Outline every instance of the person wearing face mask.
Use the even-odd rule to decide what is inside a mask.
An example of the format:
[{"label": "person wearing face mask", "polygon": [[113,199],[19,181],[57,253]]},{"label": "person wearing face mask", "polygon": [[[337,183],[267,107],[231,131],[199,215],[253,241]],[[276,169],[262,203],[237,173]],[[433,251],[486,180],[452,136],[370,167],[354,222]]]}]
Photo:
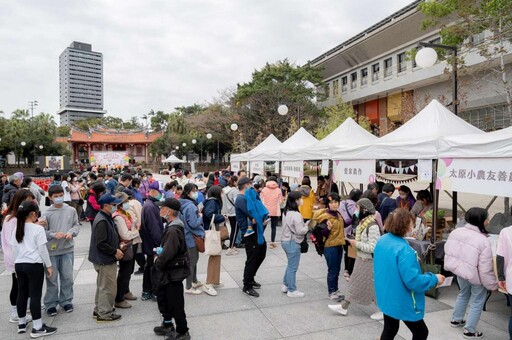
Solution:
[{"label": "person wearing face mask", "polygon": [[[358,216],[353,215],[357,212],[357,202],[361,197],[363,193],[360,189],[352,189],[349,194],[348,198],[340,202],[339,212],[340,212],[343,218],[344,222],[344,232],[346,240],[348,237],[353,235],[354,229],[357,225],[358,221]],[[344,276],[347,281],[351,280],[350,279],[350,275],[352,274],[355,262],[354,258],[348,256],[349,245],[348,243],[343,246],[345,252],[344,265]]]},{"label": "person wearing face mask", "polygon": [[420,190],[417,195],[415,204],[411,210],[412,213],[417,217],[424,217],[427,211],[432,210],[433,208],[432,196],[428,190]]},{"label": "person wearing face mask", "polygon": [[23,201],[18,208],[16,231],[12,233],[10,243],[13,248],[15,268],[18,281],[18,285],[17,310],[19,318],[18,323],[18,333],[26,333],[27,329],[27,322],[26,315],[28,298],[30,297],[30,308],[33,319],[33,325],[31,333],[31,337],[36,338],[50,335],[55,333],[58,329],[44,325],[41,316],[41,299],[45,268],[49,277],[54,273],[46,245],[47,241],[44,229],[39,225],[35,224],[38,218],[39,209],[37,204],[33,201]]},{"label": "person wearing face mask", "polygon": [[98,203],[101,208],[99,212],[96,216],[91,229],[91,239],[88,260],[92,262],[97,273],[97,286],[95,298],[95,307],[93,313],[93,317],[99,323],[106,323],[116,321],[120,319],[122,315],[114,314],[113,310],[117,288],[116,276],[117,272],[117,261],[122,259],[125,253],[120,249],[119,236],[112,215],[117,211],[117,207],[122,201],[107,193],[100,197]]},{"label": "person wearing face mask", "polygon": [[399,197],[396,198],[398,208],[405,208],[409,210],[411,210],[414,205],[416,201],[413,196],[411,190],[408,186],[402,185],[398,188],[399,193]]},{"label": "person wearing face mask", "polygon": [[327,280],[329,299],[336,301],[343,299],[345,297],[339,292],[338,285],[338,280],[341,267],[341,262],[343,254],[343,245],[345,244],[344,223],[341,213],[338,211],[341,199],[339,195],[335,193],[331,193],[326,198],[326,208],[315,211],[310,226],[312,228],[318,224],[325,223],[324,236],[326,240],[324,246],[324,255],[328,267]]},{"label": "person wearing face mask", "polygon": [[[131,292],[129,288],[130,280],[132,274],[134,270],[134,266],[135,260],[133,255],[136,251],[139,244],[142,242],[138,231],[136,216],[131,212],[130,199],[128,195],[124,192],[118,192],[114,197],[123,201],[118,207],[118,210],[113,214],[113,218],[116,224],[117,229],[121,246],[124,251],[125,255],[122,260],[119,261],[119,269],[117,279],[117,292],[115,300],[115,308],[131,308],[132,306],[125,300],[135,300],[137,299]],[[130,256],[126,256],[126,254],[133,254]]]},{"label": "person wearing face mask", "polygon": [[[360,221],[356,229],[355,239],[349,239],[350,245],[356,248],[357,254],[353,271],[349,282],[348,293],[344,301],[339,305],[328,305],[330,309],[344,316],[348,315],[348,308],[351,303],[357,303],[363,305],[369,305],[375,300],[373,276],[373,252],[376,244],[381,234],[380,228],[375,219],[375,205],[367,198],[363,198],[357,201],[357,209],[355,215],[358,216]],[[375,320],[381,320],[383,317],[382,313],[377,312],[370,317]]]},{"label": "person wearing face mask", "polygon": [[[484,335],[476,330],[487,296],[487,291],[493,291],[498,289],[498,282],[494,270],[494,266],[492,248],[486,228],[489,222],[487,209],[473,207],[469,209],[465,215],[466,225],[451,232],[445,245],[444,269],[455,273],[460,288],[450,322],[452,327],[463,327],[463,338],[480,338]],[[466,320],[463,319],[469,302],[470,308]]]},{"label": "person wearing face mask", "polygon": [[190,259],[190,273],[186,280],[186,289],[184,293],[198,295],[203,292],[197,288],[202,287],[202,283],[197,278],[197,264],[199,257],[199,253],[195,241],[194,236],[204,238],[205,232],[203,226],[203,222],[202,215],[199,211],[197,205],[198,191],[196,184],[192,183],[187,183],[184,188],[180,200],[181,208],[179,218],[184,223],[185,237],[186,242]]},{"label": "person wearing face mask", "polygon": [[300,248],[300,244],[303,240],[308,230],[308,226],[304,222],[302,216],[299,211],[299,207],[303,204],[302,194],[296,191],[294,191],[289,193],[283,215],[283,229],[281,239],[282,246],[287,256],[287,266],[283,280],[282,292],[287,294],[288,297],[304,297],[305,294],[297,289],[296,284],[296,273],[298,269],[301,255]]},{"label": "person wearing face mask", "polygon": [[57,306],[60,306],[67,314],[74,310],[72,302],[74,294],[73,289],[74,240],[79,233],[80,229],[77,212],[74,208],[64,203],[64,189],[60,186],[53,186],[49,188],[48,195],[53,203],[43,214],[43,220],[46,220],[46,224],[45,229],[48,242],[47,245],[54,271],[54,275],[46,279],[47,285],[46,293],[44,297],[44,303],[48,317],[57,315]]},{"label": "person wearing face mask", "polygon": [[160,210],[154,203],[161,201],[163,196],[160,190],[158,180],[148,185],[149,192],[142,209],[141,218],[141,225],[140,234],[142,241],[143,252],[146,256],[146,261],[143,276],[143,287],[141,299],[143,301],[154,299],[152,280],[151,273],[155,254],[153,249],[157,247],[161,244],[163,229],[163,224],[160,215]]}]

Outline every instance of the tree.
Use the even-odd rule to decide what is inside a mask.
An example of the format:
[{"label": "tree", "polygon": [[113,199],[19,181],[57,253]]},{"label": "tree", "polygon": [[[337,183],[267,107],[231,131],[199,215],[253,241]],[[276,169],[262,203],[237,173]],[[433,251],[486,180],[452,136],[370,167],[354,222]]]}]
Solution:
[{"label": "tree", "polygon": [[489,77],[498,76],[501,89],[497,91],[505,99],[507,110],[506,114],[512,123],[512,85],[508,79],[505,57],[510,53],[506,44],[512,43],[512,0],[440,0],[436,1],[426,1],[420,4],[419,9],[426,15],[426,20],[422,23],[423,27],[434,27],[439,28],[443,43],[448,45],[461,47],[463,53],[458,61],[458,63],[464,71],[464,58],[467,53],[476,49],[480,55],[486,59],[485,63],[473,72],[478,79],[478,83]]},{"label": "tree", "polygon": [[341,98],[338,98],[337,104],[332,106],[324,107],[323,117],[315,131],[315,135],[317,139],[321,139],[327,136],[332,132],[348,118],[351,118],[358,122],[360,126],[369,131],[371,131],[371,125],[369,121],[366,117],[359,117],[358,119],[351,103],[347,102],[343,102]]},{"label": "tree", "polygon": [[57,136],[60,137],[68,137],[70,135],[71,129],[70,127],[66,126],[60,126],[58,127],[57,128]]},{"label": "tree", "polygon": [[[244,133],[244,137],[250,145],[256,138],[258,134],[268,135],[272,133],[281,139],[286,139],[290,134],[288,127],[292,119],[298,120],[299,114],[301,118],[301,126],[311,130],[316,123],[314,120],[318,113],[318,109],[315,104],[315,99],[323,101],[324,91],[318,91],[314,84],[321,83],[322,77],[319,68],[312,67],[309,63],[303,66],[294,65],[286,59],[272,64],[268,63],[261,69],[253,72],[251,81],[243,84],[238,84],[236,91],[230,103],[232,109],[239,118],[239,125]],[[282,104],[286,104],[290,110],[286,116],[280,116],[277,112],[277,107]]]}]

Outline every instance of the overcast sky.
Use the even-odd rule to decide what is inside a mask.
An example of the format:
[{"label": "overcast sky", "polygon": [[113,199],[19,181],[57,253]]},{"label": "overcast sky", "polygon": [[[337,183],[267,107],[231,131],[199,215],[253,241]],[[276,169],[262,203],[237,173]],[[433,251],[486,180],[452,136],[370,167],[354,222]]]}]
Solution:
[{"label": "overcast sky", "polygon": [[265,63],[287,58],[293,62],[301,64],[316,57],[410,3],[413,0],[320,0],[312,1],[272,0],[206,0],[114,1],[0,0],[0,109],[7,115],[17,108],[27,109],[29,100],[38,100],[37,112],[55,113],[59,109],[58,56],[73,41],[91,43],[94,50],[104,54],[104,105],[109,114],[126,119],[146,113],[151,109],[169,112],[175,107],[210,102],[220,91],[249,80],[253,70],[261,68]]}]

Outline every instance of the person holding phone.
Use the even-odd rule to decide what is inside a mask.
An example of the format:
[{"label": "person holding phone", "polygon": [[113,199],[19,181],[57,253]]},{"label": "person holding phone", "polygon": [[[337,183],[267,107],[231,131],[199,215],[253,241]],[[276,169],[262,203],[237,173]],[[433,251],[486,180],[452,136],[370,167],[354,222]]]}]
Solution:
[{"label": "person holding phone", "polygon": [[45,231],[41,226],[35,223],[38,218],[39,209],[37,204],[32,201],[23,201],[19,206],[17,214],[17,221],[16,230],[12,234],[10,241],[15,257],[15,269],[18,281],[18,285],[17,310],[19,319],[18,322],[18,333],[26,333],[27,329],[27,303],[30,296],[30,308],[33,320],[33,327],[31,333],[32,338],[42,337],[51,335],[55,333],[58,329],[43,324],[41,316],[41,300],[45,269],[49,278],[53,273],[53,269],[47,247],[47,241]]}]

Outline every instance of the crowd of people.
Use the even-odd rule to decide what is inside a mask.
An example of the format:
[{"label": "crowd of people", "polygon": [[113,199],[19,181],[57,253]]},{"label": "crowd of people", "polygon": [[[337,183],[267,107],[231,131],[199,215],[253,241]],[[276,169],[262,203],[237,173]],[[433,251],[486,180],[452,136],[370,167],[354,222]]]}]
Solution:
[{"label": "crowd of people", "polygon": [[[132,308],[130,302],[139,298],[129,290],[131,275],[143,275],[141,301],[156,301],[163,320],[153,331],[170,339],[190,339],[185,310],[184,294],[218,296],[222,255],[237,255],[242,248],[246,253],[242,292],[257,299],[261,284],[254,280],[267,255],[267,243],[264,233],[270,227],[269,249],[282,248],[288,259],[280,290],[290,298],[302,298],[308,293],[298,289],[296,277],[302,255],[312,244],[326,262],[327,297],[336,303],[326,306],[333,311],[347,317],[351,304],[374,305],[380,310],[370,316],[375,320],[385,320],[381,340],[394,339],[402,319],[413,334],[413,339],[426,339],[429,331],[423,319],[425,308],[425,292],[444,283],[444,275],[423,272],[417,255],[405,238],[412,235],[417,218],[423,218],[433,208],[431,193],[423,189],[414,197],[411,189],[404,185],[397,188],[391,183],[370,183],[365,191],[354,189],[345,197],[341,196],[336,185],[327,177],[318,176],[316,190],[312,189],[311,179],[306,175],[299,185],[286,183],[277,174],[255,175],[250,179],[244,169],[234,173],[228,170],[193,175],[190,171],[171,172],[167,184],[154,180],[151,173],[142,171],[90,169],[83,173],[54,174],[44,204],[49,207],[40,213],[43,195],[28,176],[18,173],[2,178],[2,245],[6,269],[12,273],[12,287],[10,292],[11,322],[18,324],[18,333],[26,333],[30,321],[33,325],[30,336],[34,338],[54,334],[58,329],[43,324],[41,316],[41,298],[47,315],[55,316],[59,311],[73,313],[73,280],[74,240],[85,220],[91,223],[91,236],[88,258],[97,273],[93,318],[99,323],[113,322],[122,318],[116,309]],[[451,327],[461,327],[464,338],[479,338],[484,335],[476,329],[489,290],[507,289],[506,280],[512,273],[512,228],[505,228],[500,235],[497,252],[497,274],[494,270],[491,246],[486,229],[489,220],[486,209],[472,208],[465,215],[466,224],[451,233],[445,245],[445,270],[456,275],[460,289],[450,323]],[[223,253],[208,256],[206,282],[197,279],[197,263],[204,250],[205,235],[208,230],[219,230],[224,225],[230,228]],[[338,286],[341,272],[349,288],[343,295]],[[278,243],[277,232],[280,224],[281,234]],[[46,292],[41,291],[46,276]],[[512,335],[512,316],[509,327]]]}]

